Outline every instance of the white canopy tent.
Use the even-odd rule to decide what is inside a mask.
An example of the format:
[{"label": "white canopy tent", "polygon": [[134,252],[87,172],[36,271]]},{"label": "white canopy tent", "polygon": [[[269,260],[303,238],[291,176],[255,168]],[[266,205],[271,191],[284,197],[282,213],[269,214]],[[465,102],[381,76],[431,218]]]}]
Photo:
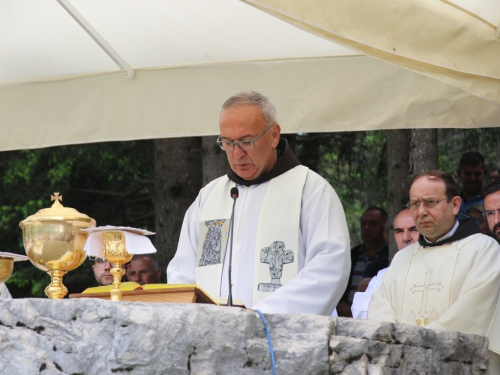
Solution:
[{"label": "white canopy tent", "polygon": [[[104,141],[207,135],[218,134],[217,120],[220,104],[233,93],[251,89],[263,92],[276,104],[281,125],[285,132],[310,132],[429,127],[490,127],[500,125],[500,105],[490,93],[483,95],[435,76],[396,66],[397,61],[366,56],[372,52],[352,45],[347,49],[338,43],[348,45],[345,40],[332,41],[329,35],[313,35],[237,0],[36,0],[0,0],[0,150],[7,150]],[[359,33],[373,34],[373,30],[358,20],[360,13],[343,12],[343,17],[351,17]],[[279,4],[303,4],[315,8],[318,1],[284,1]],[[378,39],[383,40],[395,36],[381,34]],[[293,16],[288,22],[295,23]]]},{"label": "white canopy tent", "polygon": [[500,0],[386,0],[377,1],[355,0],[310,0],[303,2],[280,0],[243,0],[269,13],[314,34],[359,52],[406,68],[447,83],[451,84],[500,106]]}]

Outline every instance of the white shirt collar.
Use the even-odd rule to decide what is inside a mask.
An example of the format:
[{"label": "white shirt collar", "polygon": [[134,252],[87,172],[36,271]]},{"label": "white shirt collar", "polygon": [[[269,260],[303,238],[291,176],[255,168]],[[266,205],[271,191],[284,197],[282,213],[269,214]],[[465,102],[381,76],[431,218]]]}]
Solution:
[{"label": "white shirt collar", "polygon": [[[450,237],[457,231],[459,224],[458,219],[457,221],[456,219],[455,224],[453,227],[447,234],[436,241],[434,242],[437,242],[446,239]],[[425,241],[428,243],[432,243],[431,241],[427,240],[428,239],[424,237]]]}]

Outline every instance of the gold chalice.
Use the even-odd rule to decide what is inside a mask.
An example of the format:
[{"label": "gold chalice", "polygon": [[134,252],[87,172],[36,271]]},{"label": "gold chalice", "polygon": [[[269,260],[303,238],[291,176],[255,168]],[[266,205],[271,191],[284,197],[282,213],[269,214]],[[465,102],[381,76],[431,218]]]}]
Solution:
[{"label": "gold chalice", "polygon": [[[0,283],[5,283],[9,279],[12,274],[13,270],[14,262],[17,261],[27,260],[28,257],[21,255],[12,253],[4,252],[0,252]],[[1,296],[1,290],[0,293]]]},{"label": "gold chalice", "polygon": [[104,243],[102,251],[103,257],[115,266],[110,271],[114,278],[113,287],[110,292],[112,302],[113,301],[120,301],[122,297],[122,291],[120,287],[121,283],[121,277],[125,274],[125,270],[122,268],[122,264],[128,263],[132,259],[133,255],[128,253],[126,249],[125,236],[123,232],[111,232],[103,232],[103,241]]},{"label": "gold chalice", "polygon": [[0,283],[3,283],[9,279],[12,274],[13,271],[14,259],[9,257],[0,257]]},{"label": "gold chalice", "polygon": [[51,277],[51,282],[45,290],[46,295],[52,299],[61,299],[67,294],[68,290],[62,283],[62,279],[65,274],[81,265],[87,256],[84,247],[88,234],[80,229],[95,227],[95,220],[83,214],[72,208],[65,207],[59,202],[63,199],[57,192],[51,198],[55,201],[51,208],[41,210],[20,222],[19,226],[23,231],[23,241],[26,253],[32,263],[38,268],[49,273]]}]

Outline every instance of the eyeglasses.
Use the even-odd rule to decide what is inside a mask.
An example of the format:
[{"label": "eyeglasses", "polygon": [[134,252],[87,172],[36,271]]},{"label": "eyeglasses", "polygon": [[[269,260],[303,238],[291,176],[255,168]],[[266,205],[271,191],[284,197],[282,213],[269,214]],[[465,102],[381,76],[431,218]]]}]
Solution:
[{"label": "eyeglasses", "polygon": [[217,138],[217,143],[222,150],[227,152],[228,151],[233,151],[235,146],[237,145],[241,150],[246,151],[252,150],[255,149],[255,142],[264,134],[276,124],[273,123],[255,138],[256,139],[250,140],[239,141],[235,142],[223,141],[220,138],[220,134],[218,140]]},{"label": "eyeglasses", "polygon": [[424,207],[429,208],[433,208],[437,206],[440,201],[446,200],[449,202],[449,198],[442,198],[444,199],[436,200],[428,200],[416,201],[410,202],[406,204],[406,207],[410,210],[417,211],[420,206],[422,203]]},{"label": "eyeglasses", "polygon": [[494,218],[497,212],[500,216],[500,209],[496,209],[498,210],[485,210],[484,214],[483,215],[486,220]]},{"label": "eyeglasses", "polygon": [[[99,266],[103,266],[108,262],[105,258],[101,258],[98,257],[94,258],[95,265]],[[112,267],[116,267],[116,264],[109,262],[111,266]]]}]

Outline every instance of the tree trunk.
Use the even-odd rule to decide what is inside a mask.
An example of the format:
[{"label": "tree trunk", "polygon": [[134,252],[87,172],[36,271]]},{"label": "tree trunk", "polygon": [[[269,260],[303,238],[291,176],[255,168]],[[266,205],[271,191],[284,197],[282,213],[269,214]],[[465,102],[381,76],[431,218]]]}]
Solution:
[{"label": "tree trunk", "polygon": [[176,252],[180,232],[185,212],[196,198],[202,184],[201,137],[159,139],[154,141],[155,155],[155,203],[156,229],[155,244],[158,251],[157,255],[160,266],[164,270]]},{"label": "tree trunk", "polygon": [[228,165],[226,153],[216,144],[217,136],[208,136],[202,138],[202,186],[206,185],[213,180],[227,173]]},{"label": "tree trunk", "polygon": [[438,137],[437,129],[411,129],[411,141],[410,156],[409,160],[410,164],[410,177],[412,178],[425,171],[439,169],[438,156],[438,143],[437,141]]},{"label": "tree trunk", "polygon": [[391,260],[398,249],[394,240],[393,229],[393,222],[394,218],[397,214],[408,201],[409,179],[409,158],[410,148],[411,130],[387,130],[387,189],[389,236],[389,255]]},{"label": "tree trunk", "polygon": [[387,145],[388,149],[387,153],[388,175],[388,198],[389,232],[389,252],[391,260],[397,251],[397,247],[394,240],[392,224],[395,216],[404,206],[409,200],[409,189],[412,179],[418,174],[427,170],[438,169],[438,158],[437,129],[413,129],[411,130],[395,130],[387,131]]}]

